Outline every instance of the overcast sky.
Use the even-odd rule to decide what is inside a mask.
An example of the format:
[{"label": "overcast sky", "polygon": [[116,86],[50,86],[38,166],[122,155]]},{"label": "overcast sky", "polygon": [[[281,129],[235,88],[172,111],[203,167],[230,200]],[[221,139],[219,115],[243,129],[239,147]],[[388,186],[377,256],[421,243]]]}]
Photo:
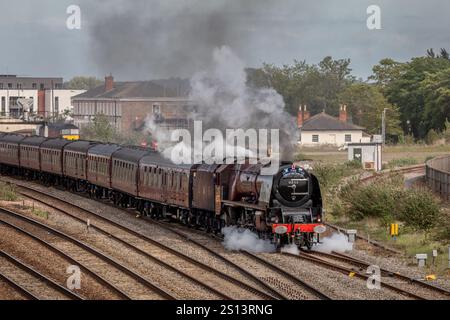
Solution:
[{"label": "overcast sky", "polygon": [[[402,61],[424,54],[427,48],[450,47],[450,2],[443,0],[390,0],[347,0],[343,1],[327,0],[183,0],[67,0],[0,0],[0,75],[5,73],[32,76],[61,76],[68,79],[76,75],[90,75],[101,77],[110,72],[118,79],[129,80],[148,79],[171,76],[187,76],[203,67],[215,46],[228,45],[251,67],[259,66],[263,62],[278,64],[290,63],[295,59],[315,63],[328,55],[338,58],[350,58],[355,75],[365,78],[370,75],[372,66],[382,58],[389,57]],[[81,7],[82,21],[81,30],[67,30],[66,25],[66,9],[72,3]],[[367,7],[372,4],[380,5],[382,30],[368,30],[366,25]]]}]

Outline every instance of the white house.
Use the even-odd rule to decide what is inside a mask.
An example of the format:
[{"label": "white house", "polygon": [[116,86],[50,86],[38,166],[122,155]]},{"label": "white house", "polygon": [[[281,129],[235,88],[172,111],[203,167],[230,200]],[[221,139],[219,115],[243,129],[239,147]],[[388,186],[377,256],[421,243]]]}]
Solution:
[{"label": "white house", "polygon": [[300,132],[300,145],[309,147],[329,145],[332,146],[341,147],[347,144],[351,143],[370,142],[372,137],[364,132],[364,128],[360,127],[348,122],[346,106],[341,106],[339,119],[323,112],[315,115],[311,117],[305,106],[304,108],[300,107],[298,115],[298,125]]}]

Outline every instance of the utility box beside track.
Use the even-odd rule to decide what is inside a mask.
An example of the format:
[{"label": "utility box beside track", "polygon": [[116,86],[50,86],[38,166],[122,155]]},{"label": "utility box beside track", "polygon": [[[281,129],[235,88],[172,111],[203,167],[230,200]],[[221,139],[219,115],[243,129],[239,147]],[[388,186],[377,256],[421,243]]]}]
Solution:
[{"label": "utility box beside track", "polygon": [[367,170],[372,170],[377,172],[382,170],[382,143],[376,142],[372,142],[368,143],[348,143],[348,161],[357,161],[361,162],[363,168]]}]

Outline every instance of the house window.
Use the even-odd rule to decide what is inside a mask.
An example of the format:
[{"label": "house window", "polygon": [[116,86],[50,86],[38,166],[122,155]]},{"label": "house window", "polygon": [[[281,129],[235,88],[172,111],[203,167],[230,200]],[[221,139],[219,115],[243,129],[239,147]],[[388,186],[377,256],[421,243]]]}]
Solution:
[{"label": "house window", "polygon": [[0,83],[0,89],[3,89],[3,83]]},{"label": "house window", "polygon": [[350,134],[346,134],[345,137],[345,142],[352,142],[352,135]]},{"label": "house window", "polygon": [[312,142],[314,143],[318,143],[319,141],[319,135],[312,135]]},{"label": "house window", "polygon": [[32,83],[32,89],[37,89],[37,83]]},{"label": "house window", "polygon": [[158,104],[153,104],[153,114],[155,115],[159,115],[161,112],[161,106]]},{"label": "house window", "polygon": [[11,89],[12,89],[12,83],[8,83],[8,88]]},{"label": "house window", "polygon": [[41,83],[40,86],[40,90],[44,90],[45,86],[44,83]]},{"label": "house window", "polygon": [[1,114],[4,115],[5,115],[6,111],[6,101],[5,97],[2,97],[1,100]]}]

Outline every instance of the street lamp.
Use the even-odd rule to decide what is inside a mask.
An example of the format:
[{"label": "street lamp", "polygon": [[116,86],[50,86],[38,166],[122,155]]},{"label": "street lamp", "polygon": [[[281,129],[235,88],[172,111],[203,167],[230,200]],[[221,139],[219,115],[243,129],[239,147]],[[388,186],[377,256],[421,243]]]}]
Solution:
[{"label": "street lamp", "polygon": [[388,108],[384,108],[382,115],[382,140],[383,146],[385,145],[386,141],[386,111],[390,109]]}]

